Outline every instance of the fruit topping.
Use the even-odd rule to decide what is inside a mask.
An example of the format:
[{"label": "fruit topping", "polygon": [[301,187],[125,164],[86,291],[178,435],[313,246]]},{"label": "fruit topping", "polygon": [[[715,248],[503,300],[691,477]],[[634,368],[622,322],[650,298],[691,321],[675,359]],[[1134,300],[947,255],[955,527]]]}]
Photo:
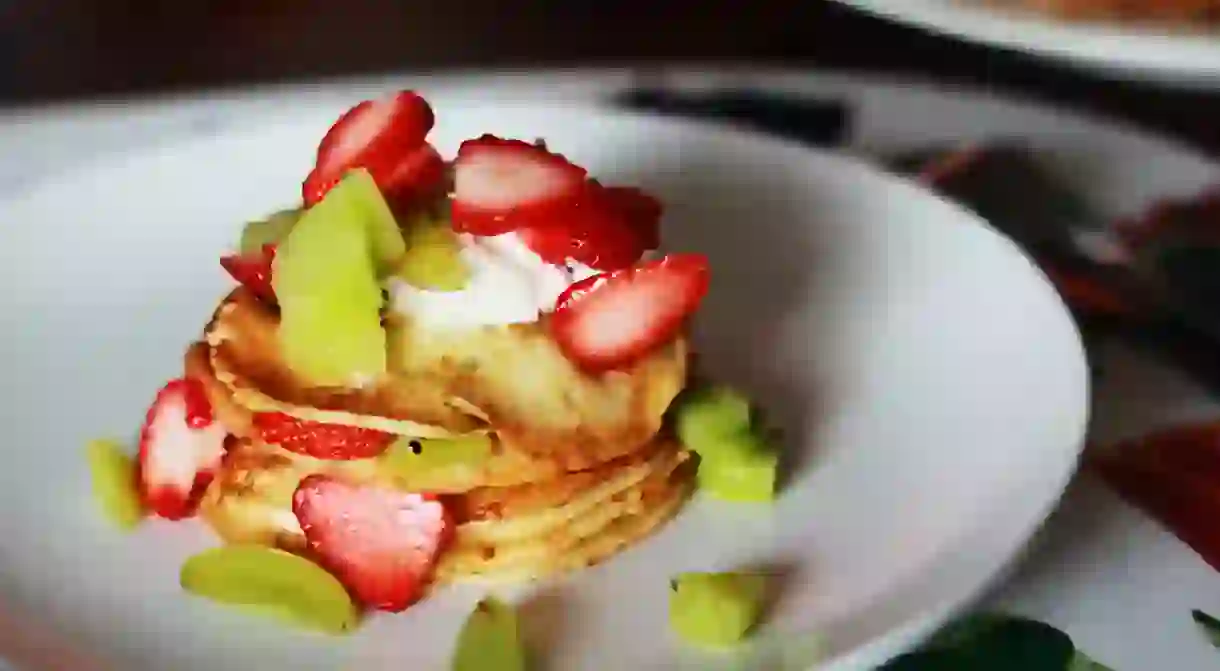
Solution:
[{"label": "fruit topping", "polygon": [[570,206],[581,193],[585,180],[586,171],[544,148],[522,141],[501,139],[488,134],[462,143],[454,163],[454,184],[452,208],[452,225],[456,231],[482,235],[497,235],[542,222],[553,221],[552,213]]},{"label": "fruit topping", "polygon": [[418,599],[431,578],[438,555],[449,535],[450,527],[446,513],[440,502],[426,495],[351,484],[322,475],[312,475],[301,481],[293,497],[293,509],[310,547],[322,563],[344,583],[360,603],[383,611],[401,611]]},{"label": "fruit topping", "polygon": [[709,458],[722,451],[725,446],[731,444],[732,437],[751,430],[752,413],[749,400],[738,392],[726,386],[706,386],[688,390],[673,407],[673,418],[677,435],[681,443],[704,458]]},{"label": "fruit topping", "polygon": [[557,265],[564,265],[570,259],[600,270],[618,270],[634,264],[648,249],[655,248],[661,208],[646,212],[643,204],[634,202],[635,195],[615,195],[629,191],[643,199],[652,199],[638,191],[619,189],[615,191],[590,182],[582,190],[580,197],[568,207],[554,208],[546,220],[517,231],[523,242],[544,260]]},{"label": "fruit topping", "polygon": [[187,592],[225,604],[244,607],[306,628],[333,634],[342,634],[354,628],[359,618],[359,611],[341,582],[324,569],[304,558],[281,550],[255,545],[231,545],[206,550],[189,558],[180,569],[180,585]]},{"label": "fruit topping", "polygon": [[319,386],[352,387],[379,376],[386,371],[385,333],[381,325],[382,291],[378,280],[377,259],[385,261],[402,255],[395,250],[403,243],[391,216],[388,220],[375,190],[359,170],[347,178],[322,201],[306,211],[277,250],[272,273],[273,286],[281,308],[279,338],[283,357],[294,371]]},{"label": "fruit topping", "polygon": [[758,434],[743,432],[724,439],[714,449],[713,456],[700,458],[698,477],[699,488],[715,498],[733,502],[768,502],[774,500],[778,465],[778,454]]},{"label": "fruit topping", "polygon": [[599,372],[629,365],[676,337],[690,315],[695,312],[707,291],[709,283],[709,270],[706,258],[696,254],[677,254],[629,268],[600,274],[573,284],[559,297],[550,324],[552,335],[565,356],[588,372]]},{"label": "fruit topping", "polygon": [[526,651],[520,640],[517,614],[511,606],[490,595],[479,602],[468,617],[457,639],[452,667],[453,671],[526,671]]},{"label": "fruit topping", "polygon": [[684,641],[695,646],[712,648],[730,646],[742,640],[760,617],[767,589],[766,576],[747,573],[691,573],[679,574],[671,583],[669,617],[672,630]]},{"label": "fruit topping", "polygon": [[406,230],[407,250],[399,264],[395,275],[417,288],[436,291],[456,291],[462,289],[470,279],[472,273],[460,255],[461,247],[453,230],[446,225],[430,220],[421,219]]},{"label": "fruit topping", "polygon": [[385,192],[390,195],[404,186],[403,166],[411,155],[417,163],[425,154],[413,153],[424,146],[426,137],[434,123],[433,111],[424,99],[412,91],[403,91],[391,97],[361,102],[343,114],[329,130],[319,145],[315,166],[303,186],[303,197],[306,207],[318,202],[349,169],[360,167],[367,169]]},{"label": "fruit topping", "polygon": [[160,390],[148,412],[140,434],[138,462],[138,480],[143,506],[155,515],[172,520],[181,519],[192,515],[204,489],[211,480],[223,457],[226,432],[220,424],[213,421],[212,410],[201,383],[191,379],[174,379]]},{"label": "fruit topping", "polygon": [[349,460],[375,457],[385,451],[396,438],[391,434],[371,429],[297,419],[284,413],[269,412],[254,414],[254,424],[264,442],[277,445],[292,452],[324,460]]},{"label": "fruit topping", "polygon": [[389,473],[406,477],[433,469],[457,465],[480,465],[491,456],[493,444],[492,439],[484,434],[442,439],[398,438],[381,457],[382,464]]},{"label": "fruit topping", "polygon": [[269,244],[263,246],[260,251],[252,254],[243,253],[224,256],[220,259],[221,266],[239,283],[261,300],[273,304],[277,301],[271,277],[276,252],[276,248]]},{"label": "fruit topping", "polygon": [[750,403],[743,395],[727,387],[711,386],[688,391],[676,404],[672,412],[676,433],[683,445],[700,456],[698,476],[700,488],[715,498],[739,502],[762,502],[774,500],[779,452],[753,424]]},{"label": "fruit topping", "polygon": [[94,497],[106,519],[122,529],[133,529],[144,516],[138,488],[136,463],[117,442],[110,440],[95,440],[88,443],[86,451]]},{"label": "fruit topping", "polygon": [[254,257],[261,255],[266,245],[278,245],[288,233],[299,218],[302,211],[298,209],[289,209],[276,212],[265,219],[248,222],[244,227],[242,232],[238,251],[241,256]]},{"label": "fruit topping", "polygon": [[380,273],[385,274],[394,268],[406,251],[406,245],[395,217],[370,173],[364,169],[355,169],[346,173],[330,197],[326,199],[328,209],[327,216],[343,220],[357,220],[367,227],[372,252]]}]

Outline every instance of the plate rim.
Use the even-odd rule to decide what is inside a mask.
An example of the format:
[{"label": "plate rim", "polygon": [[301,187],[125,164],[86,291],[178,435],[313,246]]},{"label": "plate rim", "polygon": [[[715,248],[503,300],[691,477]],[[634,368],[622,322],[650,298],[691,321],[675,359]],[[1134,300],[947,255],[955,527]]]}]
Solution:
[{"label": "plate rim", "polygon": [[1116,23],[1072,23],[1035,15],[1024,16],[1011,10],[960,5],[953,0],[835,0],[845,5],[870,14],[934,32],[974,42],[1032,54],[1047,55],[1083,63],[1138,72],[1168,74],[1205,79],[1220,76],[1220,32],[1174,32]]}]

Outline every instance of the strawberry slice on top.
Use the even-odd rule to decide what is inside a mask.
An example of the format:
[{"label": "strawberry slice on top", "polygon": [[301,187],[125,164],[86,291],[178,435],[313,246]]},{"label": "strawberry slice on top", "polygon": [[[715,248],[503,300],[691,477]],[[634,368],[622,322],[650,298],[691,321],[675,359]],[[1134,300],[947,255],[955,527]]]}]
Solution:
[{"label": "strawberry slice on top", "polygon": [[594,276],[573,284],[559,297],[550,324],[551,333],[562,352],[582,369],[592,373],[621,368],[637,361],[676,337],[688,318],[697,310],[709,287],[710,273],[707,258],[698,254],[675,254],[637,266]]},{"label": "strawberry slice on top", "polygon": [[263,246],[261,255],[256,257],[233,254],[221,257],[220,264],[233,278],[261,300],[274,305],[277,301],[272,282],[272,268],[275,256],[276,246],[268,244]]},{"label": "strawberry slice on top", "polygon": [[220,464],[225,452],[226,431],[214,418],[202,384],[195,379],[174,379],[161,388],[148,412],[140,433],[138,459],[138,481],[142,503],[152,514],[175,521],[192,515],[199,500]]},{"label": "strawberry slice on top", "polygon": [[394,612],[403,610],[419,598],[430,581],[438,557],[449,537],[451,525],[445,509],[438,500],[426,495],[368,486],[359,486],[324,475],[310,475],[300,482],[293,496],[293,509],[310,547],[322,565],[336,575],[358,601],[375,609]]},{"label": "strawberry slice on top", "polygon": [[303,184],[303,199],[306,206],[314,205],[349,170],[358,167],[366,168],[385,192],[403,162],[420,159],[416,151],[426,146],[426,137],[434,125],[434,114],[427,101],[413,91],[401,91],[393,96],[376,100],[363,101],[344,113],[329,130],[319,145],[314,168]]},{"label": "strawberry slice on top", "polygon": [[658,201],[638,189],[626,187],[604,187],[590,179],[582,189],[581,195],[568,207],[555,209],[549,214],[551,219],[517,231],[522,241],[544,260],[561,266],[570,259],[599,270],[608,271],[626,268],[638,261],[645,252],[659,246],[659,222],[662,210]]},{"label": "strawberry slice on top", "polygon": [[452,224],[455,231],[486,236],[499,235],[527,226],[552,220],[550,215],[558,208],[569,207],[580,194],[585,181],[586,171],[540,146],[522,141],[484,135],[462,143],[455,159],[452,211]]}]

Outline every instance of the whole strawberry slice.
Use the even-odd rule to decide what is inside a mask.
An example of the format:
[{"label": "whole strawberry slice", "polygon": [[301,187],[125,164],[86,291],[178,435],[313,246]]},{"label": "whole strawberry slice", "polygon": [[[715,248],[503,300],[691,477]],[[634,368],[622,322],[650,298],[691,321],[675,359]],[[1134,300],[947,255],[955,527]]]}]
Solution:
[{"label": "whole strawberry slice", "polygon": [[299,419],[283,413],[272,412],[254,414],[254,424],[264,442],[277,445],[291,452],[326,460],[345,460],[371,458],[385,451],[395,439],[394,435],[377,430]]},{"label": "whole strawberry slice", "polygon": [[318,148],[315,166],[303,186],[303,198],[306,206],[311,206],[350,169],[357,167],[367,168],[382,189],[387,188],[387,181],[400,163],[411,153],[425,144],[426,137],[434,124],[434,114],[427,101],[413,91],[402,91],[391,97],[361,102],[343,114],[325,135]]},{"label": "whole strawberry slice", "polygon": [[573,284],[559,297],[550,324],[552,336],[565,355],[587,372],[598,372],[627,366],[675,338],[689,316],[696,311],[709,288],[710,274],[707,258],[697,254],[675,254],[634,267],[597,275]]},{"label": "whole strawberry slice", "polygon": [[542,222],[552,221],[554,209],[570,206],[581,193],[587,171],[542,147],[521,141],[486,135],[462,143],[454,163],[454,183],[452,209],[452,224],[455,231],[487,236],[497,235]]},{"label": "whole strawberry slice", "polygon": [[171,520],[183,519],[193,514],[199,499],[218,468],[225,453],[226,431],[214,418],[202,384],[192,379],[174,379],[162,388],[148,411],[140,434],[138,458],[138,481],[143,505],[153,514]]},{"label": "whole strawberry slice", "polygon": [[263,245],[261,256],[255,257],[245,256],[234,254],[221,257],[220,264],[233,278],[260,299],[273,305],[277,302],[271,279],[276,249],[274,245]]},{"label": "whole strawberry slice", "polygon": [[358,601],[375,609],[394,612],[401,611],[418,599],[431,578],[436,561],[449,536],[450,523],[442,504],[430,496],[387,489],[355,485],[323,475],[311,475],[300,482],[293,496],[293,509],[310,547],[320,563],[340,579]]}]

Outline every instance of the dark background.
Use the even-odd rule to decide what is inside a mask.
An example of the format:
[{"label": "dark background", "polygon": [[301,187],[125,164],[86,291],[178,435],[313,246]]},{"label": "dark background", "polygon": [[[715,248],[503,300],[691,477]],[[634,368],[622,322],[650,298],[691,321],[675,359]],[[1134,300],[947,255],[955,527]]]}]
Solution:
[{"label": "dark background", "polygon": [[384,71],[434,71],[452,68],[709,63],[720,61],[920,75],[1019,95],[1128,119],[1220,154],[1220,95],[1168,89],[1145,83],[1109,81],[1034,58],[978,47],[883,22],[819,0],[711,1],[617,0],[493,1],[487,0],[65,0],[0,0],[0,105],[105,96],[126,95]]}]

